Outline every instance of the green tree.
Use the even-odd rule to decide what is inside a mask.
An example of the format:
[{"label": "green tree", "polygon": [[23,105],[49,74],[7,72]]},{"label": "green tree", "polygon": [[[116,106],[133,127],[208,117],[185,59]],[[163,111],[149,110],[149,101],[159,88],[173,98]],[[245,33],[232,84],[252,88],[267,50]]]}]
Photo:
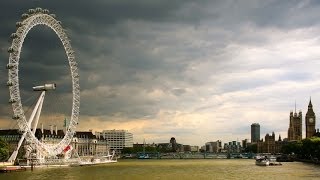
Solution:
[{"label": "green tree", "polygon": [[303,141],[298,141],[296,142],[289,142],[289,143],[282,146],[281,152],[285,154],[294,154],[300,157],[301,156],[303,155]]},{"label": "green tree", "polygon": [[318,137],[313,137],[306,139],[302,140],[302,145],[301,154],[302,158],[307,159],[320,158],[320,150],[319,152],[320,144],[320,138]]},{"label": "green tree", "polygon": [[305,159],[316,159],[314,158],[320,159],[320,138],[318,137],[313,137],[305,139],[304,139],[301,141],[295,142],[291,142],[287,144],[282,147],[282,153],[286,154],[290,154],[294,153],[298,158]]},{"label": "green tree", "polygon": [[122,149],[121,153],[124,154],[129,154],[133,153],[133,148],[131,147],[126,147]]},{"label": "green tree", "polygon": [[8,159],[9,155],[9,146],[7,142],[0,138],[0,161],[6,161]]}]

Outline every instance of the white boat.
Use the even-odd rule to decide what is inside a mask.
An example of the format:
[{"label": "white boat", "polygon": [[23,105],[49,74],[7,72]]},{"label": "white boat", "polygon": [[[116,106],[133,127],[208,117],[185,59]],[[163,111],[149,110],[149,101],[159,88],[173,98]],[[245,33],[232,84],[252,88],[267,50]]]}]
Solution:
[{"label": "white boat", "polygon": [[117,159],[114,159],[115,152],[114,150],[112,155],[109,155],[109,152],[107,156],[95,157],[90,160],[86,161],[82,160],[78,163],[80,164],[73,164],[73,166],[82,166],[95,165],[100,164],[113,163],[117,162]]},{"label": "white boat", "polygon": [[139,156],[138,159],[150,159],[149,155],[147,154],[143,154]]},{"label": "white boat", "polygon": [[256,165],[261,166],[269,166],[270,162],[268,158],[259,158],[257,159],[256,160]]},{"label": "white boat", "polygon": [[261,166],[275,166],[282,165],[281,163],[276,161],[276,157],[274,156],[268,156],[270,157],[264,156],[266,157],[260,157],[256,159],[256,165]]},{"label": "white boat", "polygon": [[137,159],[150,159],[149,155],[145,153],[145,141],[144,139],[143,149],[143,153],[137,157],[139,158]]}]

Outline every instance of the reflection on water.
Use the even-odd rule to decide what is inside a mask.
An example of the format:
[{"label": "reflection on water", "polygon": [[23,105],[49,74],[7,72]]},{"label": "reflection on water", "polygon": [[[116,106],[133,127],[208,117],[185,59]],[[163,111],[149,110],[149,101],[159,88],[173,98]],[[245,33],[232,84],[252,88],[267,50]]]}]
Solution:
[{"label": "reflection on water", "polygon": [[139,179],[177,179],[256,179],[320,179],[320,166],[296,162],[283,163],[283,166],[274,166],[266,167],[256,166],[254,160],[248,159],[200,159],[198,160],[121,160],[117,163],[93,166],[81,167],[49,168],[36,169],[35,171],[18,172],[14,173],[0,174],[0,180],[7,180],[14,179],[33,180],[52,179],[56,180],[67,179],[92,179],[96,180],[105,179],[126,179],[130,180]]}]

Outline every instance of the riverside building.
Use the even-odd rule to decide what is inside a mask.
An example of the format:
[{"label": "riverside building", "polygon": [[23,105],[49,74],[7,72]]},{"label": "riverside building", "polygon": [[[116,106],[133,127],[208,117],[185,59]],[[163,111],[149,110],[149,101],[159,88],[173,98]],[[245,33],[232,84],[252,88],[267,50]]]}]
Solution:
[{"label": "riverside building", "polygon": [[129,132],[127,131],[129,130],[117,130],[113,129],[115,130],[104,130],[101,132],[95,132],[96,136],[99,137],[103,137],[107,142],[109,146],[110,150],[114,150],[118,153],[121,152],[122,149],[126,147],[133,147],[133,134]]},{"label": "riverside building", "polygon": [[76,131],[71,143],[72,146],[79,156],[93,156],[95,155],[100,156],[104,156],[108,154],[109,148],[107,142],[103,137],[96,136],[92,133],[91,129],[90,131]]},{"label": "riverside building", "polygon": [[[108,146],[107,141],[102,138],[104,137],[97,137],[93,135],[91,131],[76,131],[72,140],[70,143],[71,145],[78,154],[80,156],[106,155],[109,149]],[[39,141],[44,142],[48,144],[57,144],[62,140],[65,135],[63,130],[58,130],[56,126],[55,131],[51,125],[50,129],[46,129],[40,128],[36,129],[35,135]],[[21,132],[17,129],[7,129],[5,130],[0,130],[0,138],[6,141],[9,145],[9,154],[12,154],[16,147],[17,147],[18,143],[22,136]],[[27,148],[25,140],[22,147],[19,151],[23,152],[23,149]]]},{"label": "riverside building", "polygon": [[[291,110],[290,114],[290,118],[288,132],[288,140],[291,141],[297,141],[302,140],[302,113],[300,110],[298,114],[297,114],[295,109],[295,113],[294,114]],[[316,126],[316,117],[314,112],[312,103],[310,98],[309,104],[308,105],[308,109],[305,117],[306,137],[307,138],[309,138],[315,135],[316,131],[315,124]]]},{"label": "riverside building", "polygon": [[221,152],[222,148],[222,144],[221,140],[220,140],[213,142],[209,142],[205,143],[205,151],[208,152],[217,153]]},{"label": "riverside building", "polygon": [[309,102],[308,109],[308,110],[305,117],[306,134],[306,138],[310,138],[316,134],[316,130],[315,126],[316,122],[316,118],[315,114],[313,110],[313,106],[311,101],[311,97]]},{"label": "riverside building", "polygon": [[276,153],[280,153],[281,151],[281,149],[284,143],[287,143],[283,141],[282,140],[280,134],[277,142],[275,138],[275,134],[276,133],[272,132],[271,136],[268,132],[265,136],[265,141],[261,140],[260,139],[257,143],[257,153],[272,153],[272,154]]},{"label": "riverside building", "polygon": [[290,118],[288,132],[288,140],[291,141],[297,141],[302,140],[302,113],[300,110],[298,115],[296,111],[295,112],[294,114],[291,110],[290,114]]},{"label": "riverside building", "polygon": [[224,143],[224,151],[228,153],[240,153],[242,148],[240,142],[234,141],[230,141],[232,142]]}]

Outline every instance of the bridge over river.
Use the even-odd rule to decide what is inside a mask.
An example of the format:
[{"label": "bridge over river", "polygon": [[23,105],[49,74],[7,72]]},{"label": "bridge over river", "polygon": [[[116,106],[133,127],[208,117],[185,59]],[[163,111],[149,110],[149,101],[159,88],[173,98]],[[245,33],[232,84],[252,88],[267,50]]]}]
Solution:
[{"label": "bridge over river", "polygon": [[[191,152],[185,153],[165,153],[149,152],[145,152],[146,155],[147,153],[149,157],[153,159],[230,159],[237,158],[242,159],[240,158],[246,159],[250,159],[254,157],[256,155],[252,153],[189,153]],[[136,155],[130,156],[133,158],[138,157],[142,154],[140,153],[139,153]]]}]

